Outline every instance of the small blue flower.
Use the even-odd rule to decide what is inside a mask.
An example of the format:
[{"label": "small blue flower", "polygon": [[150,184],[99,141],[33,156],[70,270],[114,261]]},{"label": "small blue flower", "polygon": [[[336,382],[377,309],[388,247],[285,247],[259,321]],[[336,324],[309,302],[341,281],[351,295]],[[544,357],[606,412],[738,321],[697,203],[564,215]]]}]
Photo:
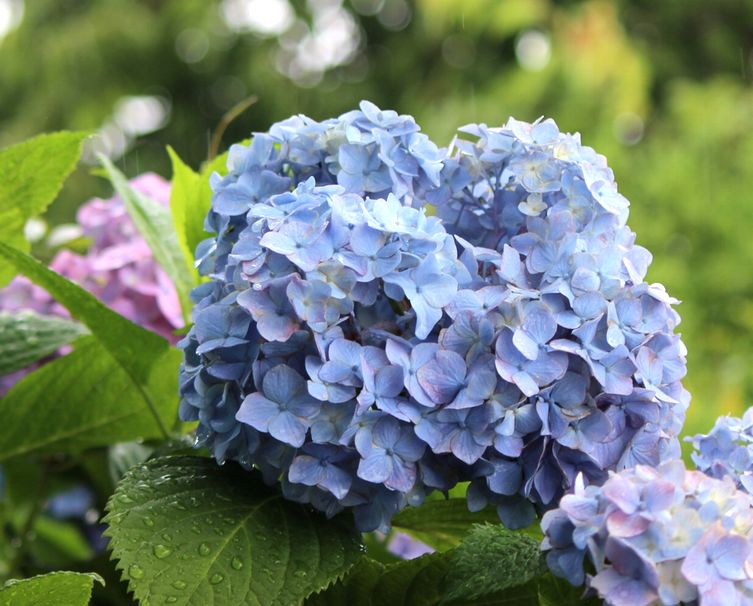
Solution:
[{"label": "small blue flower", "polygon": [[699,470],[715,478],[730,477],[739,488],[753,495],[753,408],[748,408],[742,418],[727,416],[718,417],[711,431],[707,435],[701,434],[686,438],[694,447],[691,457]]},{"label": "small blue flower", "polygon": [[293,460],[288,473],[288,478],[290,482],[311,486],[316,486],[331,493],[338,499],[342,499],[348,494],[352,481],[352,474],[348,468],[348,463],[353,461],[353,455],[334,446],[319,444],[306,444]]},{"label": "small blue flower", "polygon": [[320,405],[307,393],[305,381],[296,371],[284,364],[274,367],[265,374],[262,384],[262,392],[252,393],[244,399],[237,413],[236,418],[260,431],[267,432],[277,439],[289,445],[299,447],[303,445],[307,431]]},{"label": "small blue flower", "polygon": [[359,464],[357,473],[360,478],[373,483],[383,483],[388,489],[406,492],[412,489],[417,477],[416,463],[423,455],[426,445],[418,439],[410,428],[401,424],[391,417],[384,416],[375,423],[369,432],[356,435],[355,445],[362,458]]}]

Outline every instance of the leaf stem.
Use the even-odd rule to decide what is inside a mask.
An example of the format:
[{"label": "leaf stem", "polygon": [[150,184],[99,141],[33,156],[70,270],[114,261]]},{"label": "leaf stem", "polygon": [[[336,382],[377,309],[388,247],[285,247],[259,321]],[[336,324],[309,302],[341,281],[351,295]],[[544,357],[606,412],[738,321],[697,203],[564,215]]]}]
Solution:
[{"label": "leaf stem", "polygon": [[257,95],[252,95],[239,102],[224,114],[214,131],[211,138],[207,158],[208,163],[212,161],[217,155],[223,134],[229,125],[239,116],[258,101]]},{"label": "leaf stem", "polygon": [[25,555],[29,537],[34,527],[37,518],[42,511],[43,497],[49,481],[49,466],[45,463],[42,467],[40,478],[37,484],[31,508],[27,517],[18,535],[19,542],[9,568],[11,572],[11,577],[20,577],[24,576],[21,570],[22,563]]}]

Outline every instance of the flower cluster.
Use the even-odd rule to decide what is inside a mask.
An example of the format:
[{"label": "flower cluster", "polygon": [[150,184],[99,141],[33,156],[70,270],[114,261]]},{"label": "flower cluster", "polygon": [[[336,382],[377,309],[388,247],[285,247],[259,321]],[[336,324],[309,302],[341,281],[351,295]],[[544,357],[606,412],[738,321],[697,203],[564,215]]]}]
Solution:
[{"label": "flower cluster", "polygon": [[[77,222],[84,236],[92,241],[86,255],[81,255],[65,249],[59,251],[50,264],[51,269],[82,286],[111,308],[135,323],[175,341],[172,331],[184,325],[177,293],[169,278],[155,261],[148,246],[129,217],[122,201],[118,196],[106,200],[95,198],[81,206],[77,215]],[[9,285],[0,291],[0,311],[11,312],[27,309],[42,314],[68,316],[67,311],[44,290],[34,285],[24,277],[16,277]],[[156,174],[146,173],[130,181],[131,187],[166,206],[169,202],[170,184]],[[4,393],[23,376],[24,370],[0,379],[0,394]]]},{"label": "flower cluster", "polygon": [[543,548],[548,550],[547,561],[553,572],[578,586],[585,582],[584,559],[587,553],[596,574],[587,578],[589,587],[609,604],[615,606],[646,606],[654,604],[672,605],[699,602],[703,606],[732,606],[753,603],[753,498],[737,489],[731,479],[717,480],[697,471],[687,471],[680,460],[666,462],[656,468],[641,465],[612,475],[602,487],[577,485],[574,494],[563,496],[559,508],[546,513],[542,521],[545,537]]},{"label": "flower cluster", "polygon": [[200,421],[196,438],[220,461],[230,459],[259,468],[270,482],[281,481],[285,495],[331,514],[351,507],[360,530],[386,529],[394,512],[409,503],[419,504],[429,492],[472,479],[468,495],[471,509],[493,503],[504,522],[513,528],[531,524],[537,507],[549,508],[582,471],[591,482],[604,481],[608,469],[658,461],[678,452],[677,436],[689,398],[679,382],[685,372],[684,347],[673,331],[679,320],[663,287],[642,281],[651,258],[626,226],[627,202],[619,195],[603,158],[548,121],[530,125],[511,120],[505,128],[468,127],[478,142],[456,141],[454,153],[436,148],[410,118],[362,102],[360,109],[322,123],[296,116],[255,135],[250,145],[230,148],[227,177],[212,176],[213,202],[205,227],[217,236],[200,244],[196,252],[200,272],[212,279],[194,291],[194,327],[180,344],[185,353],[180,375],[181,418]]},{"label": "flower cluster", "polygon": [[753,408],[749,408],[741,418],[726,416],[718,418],[714,426],[708,435],[699,434],[685,439],[693,444],[695,450],[690,455],[699,470],[715,478],[731,477],[737,484],[737,486],[753,494]]}]

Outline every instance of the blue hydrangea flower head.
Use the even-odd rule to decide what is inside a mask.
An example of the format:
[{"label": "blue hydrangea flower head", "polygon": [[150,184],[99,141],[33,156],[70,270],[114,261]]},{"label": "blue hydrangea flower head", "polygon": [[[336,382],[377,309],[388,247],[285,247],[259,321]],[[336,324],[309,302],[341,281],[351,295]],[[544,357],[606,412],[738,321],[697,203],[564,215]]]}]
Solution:
[{"label": "blue hydrangea flower head", "polygon": [[[711,478],[698,471],[687,471],[680,460],[666,462],[655,468],[642,465],[613,474],[601,487],[586,486],[579,480],[573,493],[563,497],[559,507],[546,513],[541,521],[545,536],[542,546],[547,552],[547,561],[552,571],[576,585],[585,583],[609,605],[616,606],[696,604],[717,605],[750,604],[753,598],[753,500],[750,495],[738,490],[730,478],[722,480]],[[586,574],[584,565],[587,558],[596,574]]]},{"label": "blue hydrangea flower head", "polygon": [[740,487],[753,495],[753,408],[749,408],[741,418],[726,416],[719,417],[708,435],[701,434],[686,438],[686,441],[691,442],[694,448],[691,456],[697,468],[712,477],[721,478],[729,476]]},{"label": "blue hydrangea flower head", "polygon": [[609,470],[644,463],[655,464],[678,452],[677,438],[689,398],[680,383],[685,371],[685,350],[674,330],[679,320],[663,287],[643,281],[651,258],[626,226],[627,207],[603,158],[548,121],[529,124],[512,120],[503,128],[464,127],[475,141],[457,138],[449,150],[433,145],[412,118],[363,102],[358,109],[321,123],[298,115],[255,134],[250,145],[230,148],[227,176],[212,176],[213,200],[204,227],[215,236],[197,246],[197,268],[210,280],[194,290],[194,325],[180,344],[185,353],[180,375],[181,419],[199,422],[196,439],[221,462],[229,459],[260,470],[269,482],[280,482],[285,496],[332,514],[350,508],[361,530],[386,529],[395,511],[469,480],[468,503],[473,510],[492,504],[510,527],[528,526],[538,510],[552,508],[581,472],[588,483],[603,483]]}]

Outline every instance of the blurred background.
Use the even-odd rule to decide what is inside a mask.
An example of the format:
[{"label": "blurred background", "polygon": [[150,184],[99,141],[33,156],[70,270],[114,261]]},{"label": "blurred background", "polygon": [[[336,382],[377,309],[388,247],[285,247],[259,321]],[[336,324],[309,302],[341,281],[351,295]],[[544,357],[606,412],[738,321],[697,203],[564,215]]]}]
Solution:
[{"label": "blurred background", "polygon": [[[709,429],[717,414],[741,411],[753,398],[753,2],[742,0],[601,0],[595,1],[499,0],[0,0],[0,147],[48,130],[79,129],[98,133],[85,154],[92,166],[95,151],[107,153],[131,176],[148,169],[169,177],[168,143],[195,168],[206,158],[211,134],[227,110],[253,93],[260,100],[230,125],[222,141],[225,146],[296,112],[323,119],[353,108],[363,97],[413,115],[438,145],[449,143],[455,127],[470,122],[503,123],[510,115],[530,121],[542,115],[554,117],[563,130],[582,132],[584,142],[608,157],[623,193],[632,201],[631,226],[654,256],[649,280],[662,282],[681,301],[682,333],[689,350],[688,387],[694,395],[686,433]],[[108,194],[108,186],[83,165],[44,218],[50,226],[72,222],[77,206],[92,196]]]}]

